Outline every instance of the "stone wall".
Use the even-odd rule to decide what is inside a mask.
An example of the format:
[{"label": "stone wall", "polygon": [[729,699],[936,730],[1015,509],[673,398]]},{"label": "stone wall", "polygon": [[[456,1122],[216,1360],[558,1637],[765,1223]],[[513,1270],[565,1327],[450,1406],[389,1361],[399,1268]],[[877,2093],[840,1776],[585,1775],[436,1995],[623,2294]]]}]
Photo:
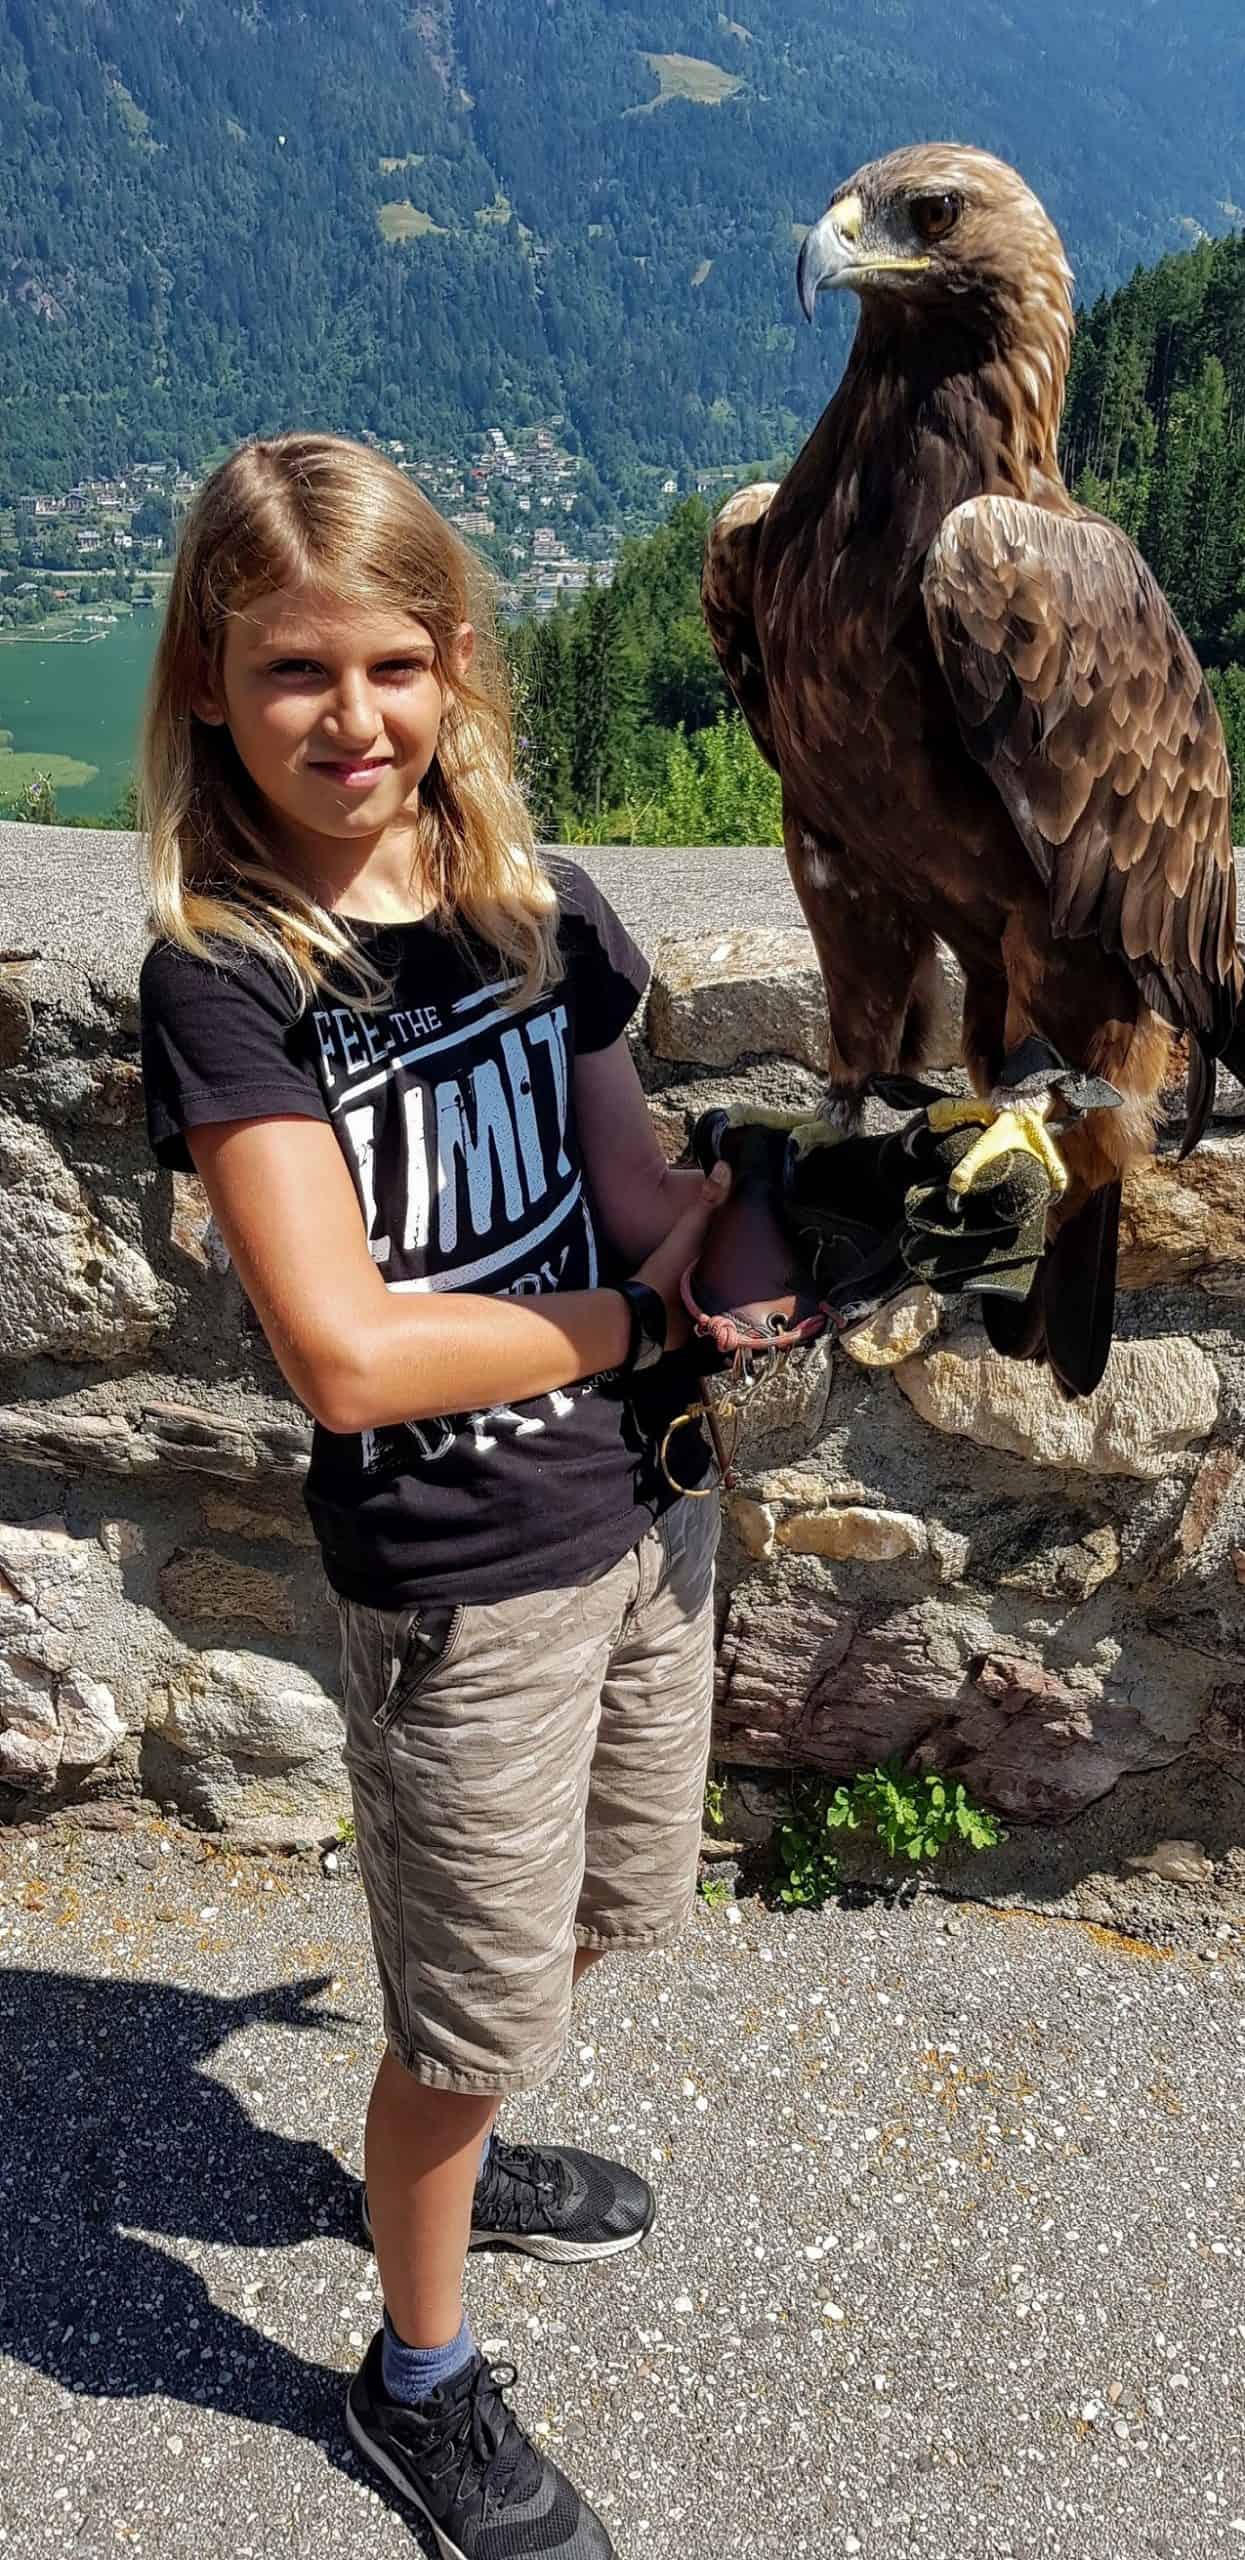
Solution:
[{"label": "stone wall", "polygon": [[[998,1360],[965,1306],[917,1292],[834,1354],[821,1347],[780,1369],[749,1406],[722,1570],[719,1742],[725,1760],[754,1768],[809,1766],[844,1774],[893,1751],[966,1774],[977,1794],[1016,1818],[1066,1815],[1103,1796],[1123,1773],[1187,1763],[1245,1780],[1245,1095],[1226,1080],[1211,1138],[1184,1168],[1168,1155],[1134,1184],[1127,1203],[1119,1339],[1102,1389],[1084,1405],[1065,1406],[1043,1373]],[[134,990],[142,939],[136,850],[130,838],[0,828],[0,1814],[140,1794],[250,1842],[330,1836],[345,1805],[334,1689],[334,1626],[299,1495],[309,1438],[217,1247],[197,1185],[152,1170],[143,1133]],[[777,855],[699,851],[585,857],[657,963],[637,1055],[665,1146],[677,1156],[696,1111],[735,1096],[811,1105],[822,1044],[819,987]],[[945,1061],[955,1057],[954,980],[949,971]]]}]

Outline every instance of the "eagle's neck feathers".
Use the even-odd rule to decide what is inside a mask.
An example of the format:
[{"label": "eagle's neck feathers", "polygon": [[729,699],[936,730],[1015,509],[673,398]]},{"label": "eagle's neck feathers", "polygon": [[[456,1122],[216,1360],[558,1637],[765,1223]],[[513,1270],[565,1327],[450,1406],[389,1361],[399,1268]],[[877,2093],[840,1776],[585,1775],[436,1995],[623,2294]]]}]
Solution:
[{"label": "eagle's neck feathers", "polygon": [[1071,317],[1066,268],[1060,263],[1045,280],[1029,275],[1023,297],[997,290],[986,304],[951,306],[930,313],[896,300],[866,302],[842,382],[792,473],[816,501],[823,545],[842,561],[852,554],[883,560],[902,589],[918,582],[928,545],[951,508],[979,494],[1009,494],[1062,511],[1072,506],[1060,472],[1057,444],[1071,344]]}]

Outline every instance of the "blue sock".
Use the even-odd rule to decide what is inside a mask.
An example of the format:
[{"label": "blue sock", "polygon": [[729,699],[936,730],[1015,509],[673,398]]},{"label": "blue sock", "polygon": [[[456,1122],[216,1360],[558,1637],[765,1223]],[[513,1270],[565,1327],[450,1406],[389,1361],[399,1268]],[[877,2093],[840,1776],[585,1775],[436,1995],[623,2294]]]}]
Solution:
[{"label": "blue sock", "polygon": [[413,2348],[406,2344],[393,2328],[386,2311],[383,2335],[383,2385],[388,2398],[408,2404],[423,2401],[462,2370],[476,2355],[475,2343],[465,2316],[458,2335],[444,2346],[427,2349]]}]

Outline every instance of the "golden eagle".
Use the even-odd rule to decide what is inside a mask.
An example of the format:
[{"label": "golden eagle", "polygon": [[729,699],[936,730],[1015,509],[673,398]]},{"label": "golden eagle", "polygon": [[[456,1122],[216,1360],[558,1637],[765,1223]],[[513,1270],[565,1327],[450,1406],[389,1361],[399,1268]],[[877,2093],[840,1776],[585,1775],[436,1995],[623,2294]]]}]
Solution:
[{"label": "golden eagle", "polygon": [[1136,547],[1115,525],[1073,502],[1060,472],[1057,443],[1072,337],[1071,274],[1053,223],[1016,171],[976,149],[929,144],[868,164],[835,197],[799,250],[798,295],[810,320],[819,290],[850,286],[861,298],[860,320],[842,383],[783,482],[744,488],[721,509],[709,537],[702,590],[706,621],[725,674],[756,741],[782,778],[787,859],[817,950],[829,1008],[832,1100],[850,1121],[872,1075],[919,1069],[937,992],[936,935],[954,950],[966,976],[965,1058],[975,1089],[989,1096],[1027,1035],[1041,1035],[1071,1066],[1110,1080],[1124,1101],[1059,1132],[1069,1180],[1028,1302],[985,1301],[990,1338],[1016,1356],[1047,1357],[1069,1393],[1095,1385],[1110,1347],[1120,1173],[1152,1146],[1155,1100],[1170,1076],[1174,1035],[1188,1037],[1187,1151],[1203,1132],[1219,1057],[1245,1072],[1228,761],[1216,706],[1189,643]]}]

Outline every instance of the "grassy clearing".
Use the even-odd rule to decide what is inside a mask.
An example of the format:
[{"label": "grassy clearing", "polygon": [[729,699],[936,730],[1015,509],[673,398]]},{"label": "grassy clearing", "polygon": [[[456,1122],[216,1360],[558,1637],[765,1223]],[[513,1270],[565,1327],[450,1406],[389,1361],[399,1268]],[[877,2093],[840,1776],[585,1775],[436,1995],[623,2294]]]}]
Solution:
[{"label": "grassy clearing", "polygon": [[379,172],[384,175],[392,175],[408,169],[423,165],[424,155],[416,153],[410,153],[397,157],[381,157],[378,162]]},{"label": "grassy clearing", "polygon": [[386,242],[393,243],[431,236],[448,236],[444,226],[437,225],[427,213],[406,200],[378,207],[377,216],[378,225]]},{"label": "grassy clearing", "polygon": [[712,271],[714,260],[707,258],[700,261],[692,273],[690,281],[693,287],[697,288],[703,285]]},{"label": "grassy clearing", "polygon": [[724,31],[740,42],[749,44],[753,41],[752,32],[741,23],[719,13],[718,24]]},{"label": "grassy clearing", "polygon": [[705,60],[680,54],[661,54],[646,52],[641,57],[660,82],[659,93],[657,97],[628,112],[639,113],[652,112],[676,99],[684,99],[707,106],[719,105],[734,96],[744,85],[742,79]]},{"label": "grassy clearing", "polygon": [[512,209],[509,199],[499,190],[491,204],[477,208],[474,217],[478,225],[504,227],[510,220]]}]

